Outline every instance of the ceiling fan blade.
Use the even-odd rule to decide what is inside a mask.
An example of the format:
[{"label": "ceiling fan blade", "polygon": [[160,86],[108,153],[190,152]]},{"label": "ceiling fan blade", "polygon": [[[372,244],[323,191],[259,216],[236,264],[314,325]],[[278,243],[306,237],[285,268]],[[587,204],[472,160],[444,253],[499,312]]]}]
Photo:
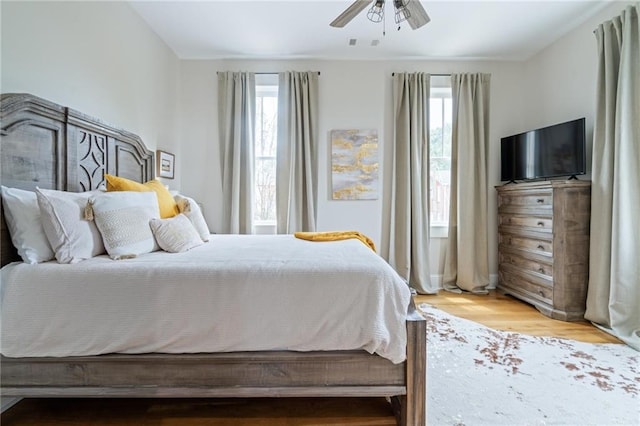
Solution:
[{"label": "ceiling fan blade", "polygon": [[421,4],[419,0],[408,0],[406,7],[410,13],[410,15],[407,20],[412,29],[417,29],[429,22],[430,18],[425,10]]},{"label": "ceiling fan blade", "polygon": [[348,23],[363,10],[371,3],[371,0],[357,0],[353,3],[333,21],[330,24],[330,26],[340,28],[344,27]]}]

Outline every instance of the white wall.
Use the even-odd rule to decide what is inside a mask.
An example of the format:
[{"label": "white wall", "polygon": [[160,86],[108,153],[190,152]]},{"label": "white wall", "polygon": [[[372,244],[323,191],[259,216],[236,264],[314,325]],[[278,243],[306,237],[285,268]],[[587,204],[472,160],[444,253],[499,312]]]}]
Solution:
[{"label": "white wall", "polygon": [[[1,92],[28,92],[84,112],[140,135],[150,149],[164,149],[177,154],[176,180],[164,182],[202,201],[213,232],[221,229],[221,190],[217,125],[217,71],[234,70],[273,72],[288,70],[320,70],[320,143],[318,226],[320,230],[357,229],[372,237],[383,253],[385,243],[382,239],[387,222],[383,213],[388,211],[391,178],[390,173],[392,119],[391,98],[391,73],[406,71],[421,71],[433,73],[468,72],[488,72],[492,74],[489,197],[490,272],[495,275],[497,268],[497,217],[494,185],[499,184],[499,139],[506,135],[583,116],[587,117],[588,135],[592,131],[595,95],[596,51],[592,31],[599,23],[616,15],[630,2],[616,2],[526,62],[334,61],[179,61],[173,53],[124,2],[41,2],[2,2]],[[376,128],[379,134],[381,175],[380,199],[371,201],[334,201],[330,199],[330,164],[329,131],[337,128]],[[442,239],[432,239],[432,275],[442,273]]]},{"label": "white wall", "polygon": [[[124,2],[5,2],[1,6],[1,73],[0,88],[3,93],[26,92],[72,108],[139,135],[150,150],[158,148],[179,154],[177,107],[179,62],[176,56],[132,9]],[[178,179],[164,181],[173,186],[179,186],[180,169],[176,171]]]},{"label": "white wall", "polygon": [[587,142],[587,170],[589,175],[591,170],[591,160],[593,125],[595,112],[598,55],[596,39],[593,32],[600,23],[619,15],[625,7],[633,2],[616,1],[568,34],[537,54],[524,64],[523,83],[525,89],[522,127],[517,129],[515,133],[580,118],[586,116]]},{"label": "white wall", "polygon": [[[389,224],[383,221],[383,211],[387,211],[390,189],[392,118],[391,73],[421,71],[435,73],[466,72],[487,72],[492,74],[491,93],[491,145],[489,199],[491,220],[489,232],[492,237],[490,249],[491,273],[495,275],[497,268],[497,222],[494,185],[499,184],[499,138],[522,126],[521,84],[522,64],[514,62],[437,62],[415,61],[213,61],[182,61],[181,66],[181,110],[183,155],[182,191],[202,201],[207,219],[213,231],[221,230],[221,194],[217,126],[217,81],[216,72],[230,70],[238,71],[275,72],[287,70],[320,71],[320,112],[319,123],[320,133],[318,191],[318,230],[358,230],[370,236],[381,250],[383,229]],[[378,130],[380,152],[381,180],[379,200],[333,201],[331,197],[329,134],[331,129],[372,128]],[[432,239],[432,274],[440,274],[442,270],[442,240]]]}]

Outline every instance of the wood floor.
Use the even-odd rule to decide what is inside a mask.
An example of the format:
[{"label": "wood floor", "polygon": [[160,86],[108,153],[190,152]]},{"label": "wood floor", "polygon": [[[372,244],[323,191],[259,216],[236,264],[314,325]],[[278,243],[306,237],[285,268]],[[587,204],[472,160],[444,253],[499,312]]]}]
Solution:
[{"label": "wood floor", "polygon": [[[0,421],[3,426],[86,426],[122,426],[126,425],[155,426],[204,426],[243,425],[262,426],[305,425],[395,425],[395,420],[385,398],[290,398],[286,399],[237,399],[225,400],[203,399],[54,399],[45,400],[29,399],[23,400],[2,414]],[[570,323],[549,319],[529,305],[512,298],[493,292],[486,296],[462,295],[442,292],[436,296],[416,296],[416,304],[428,303],[452,314],[478,322],[497,329],[515,331],[527,334],[562,337],[597,343],[620,343],[616,339],[585,322]]]},{"label": "wood floor", "polygon": [[435,306],[451,314],[483,324],[494,329],[512,331],[538,336],[550,336],[567,338],[590,343],[623,343],[615,337],[598,329],[587,322],[568,322],[551,319],[543,315],[531,305],[509,296],[493,291],[488,295],[457,294],[442,291],[437,295],[419,295],[415,297],[416,304],[425,303]]}]

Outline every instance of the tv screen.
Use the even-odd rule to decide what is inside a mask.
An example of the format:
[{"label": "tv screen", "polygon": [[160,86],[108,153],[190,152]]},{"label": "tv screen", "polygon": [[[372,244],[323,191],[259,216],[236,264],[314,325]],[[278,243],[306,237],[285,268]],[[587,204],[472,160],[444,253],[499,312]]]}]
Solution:
[{"label": "tv screen", "polygon": [[510,181],[581,175],[586,173],[585,134],[585,118],[558,124],[502,138],[501,143],[501,181]]}]

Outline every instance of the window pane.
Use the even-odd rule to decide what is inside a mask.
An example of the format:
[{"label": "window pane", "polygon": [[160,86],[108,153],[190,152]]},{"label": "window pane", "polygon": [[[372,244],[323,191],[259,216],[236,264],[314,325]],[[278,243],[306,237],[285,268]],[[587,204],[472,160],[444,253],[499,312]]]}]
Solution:
[{"label": "window pane", "polygon": [[445,115],[444,119],[445,123],[452,123],[452,103],[451,94],[449,91],[449,97],[444,99],[444,115]]},{"label": "window pane", "polygon": [[444,155],[443,148],[443,128],[442,99],[436,98],[431,98],[430,103],[430,157],[441,157]]},{"label": "window pane", "polygon": [[256,158],[255,167],[255,200],[254,219],[261,221],[276,221],[275,201],[276,202],[275,158]]},{"label": "window pane", "polygon": [[260,136],[258,139],[260,142],[260,148],[256,154],[259,156],[276,156],[277,120],[277,98],[273,97],[263,97],[262,107],[261,128]]},{"label": "window pane", "polygon": [[256,224],[275,224],[276,216],[276,166],[277,134],[277,86],[256,86],[256,111],[254,163],[254,194],[253,219]]},{"label": "window pane", "polygon": [[434,127],[441,127],[441,123],[443,122],[442,109],[442,98],[435,98],[431,97],[430,100],[430,108],[429,112],[430,116],[430,126],[433,130]]},{"label": "window pane", "polygon": [[452,100],[450,97],[444,100],[444,117],[443,140],[443,151],[449,159],[451,156],[451,149],[452,117]]},{"label": "window pane", "polygon": [[255,124],[256,146],[256,155],[262,155],[258,153],[262,150],[261,143],[261,137],[263,130],[262,120],[261,118],[263,113],[262,112],[263,98],[257,95],[256,100],[256,117]]},{"label": "window pane", "polygon": [[430,191],[431,195],[430,202],[431,217],[430,220],[432,225],[441,226],[448,224],[449,216],[450,176],[450,159],[438,158],[431,161],[431,186]]},{"label": "window pane", "polygon": [[449,218],[451,151],[452,105],[450,88],[439,88],[431,91],[430,108],[430,201],[430,222],[432,226],[447,226]]}]

